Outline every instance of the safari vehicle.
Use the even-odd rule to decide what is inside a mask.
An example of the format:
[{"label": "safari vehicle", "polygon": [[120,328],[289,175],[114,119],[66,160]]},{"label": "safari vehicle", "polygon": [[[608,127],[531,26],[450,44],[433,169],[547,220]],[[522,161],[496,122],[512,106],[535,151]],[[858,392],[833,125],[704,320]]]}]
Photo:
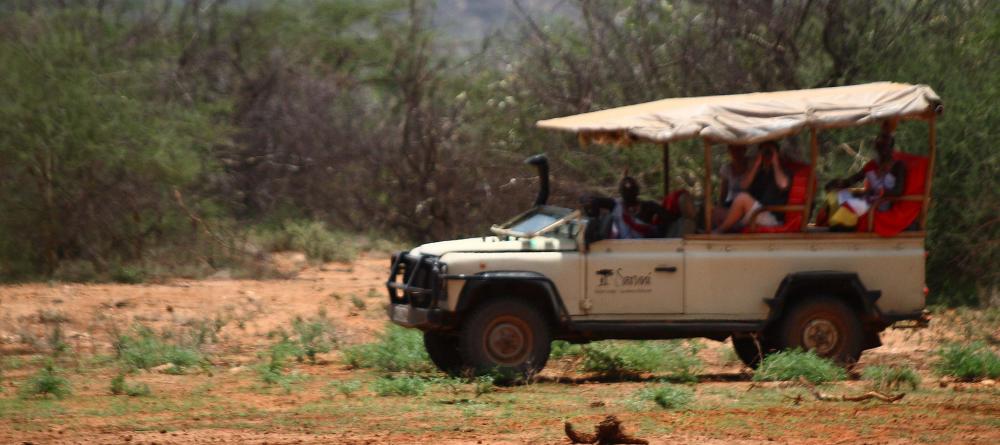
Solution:
[{"label": "safari vehicle", "polygon": [[[935,120],[942,110],[941,101],[929,86],[885,82],[842,87],[736,95],[669,99],[537,122],[538,127],[576,133],[582,141],[628,145],[645,142],[662,145],[665,183],[669,178],[669,143],[698,137],[704,141],[703,223],[700,231],[673,238],[643,239],[592,239],[586,227],[597,222],[575,210],[547,205],[548,167],[543,156],[528,159],[538,167],[542,186],[533,208],[492,229],[493,236],[430,243],[393,255],[387,287],[390,298],[387,315],[397,324],[423,330],[428,355],[439,368],[449,373],[486,372],[500,368],[530,375],[545,367],[554,338],[579,343],[607,339],[665,339],[702,337],[722,341],[730,338],[739,358],[752,367],[769,352],[790,348],[804,348],[846,364],[858,360],[863,350],[880,346],[879,333],[896,322],[925,326],[925,233],[935,149]],[[905,154],[908,174],[904,196],[892,198],[896,219],[885,223],[872,214],[856,233],[833,233],[809,223],[813,215],[819,130],[879,124],[885,121],[922,120],[930,126],[927,155]],[[787,205],[767,209],[786,215],[780,227],[750,227],[742,234],[712,234],[712,151],[727,144],[752,144],[802,132],[809,131],[809,161],[794,170]]]}]

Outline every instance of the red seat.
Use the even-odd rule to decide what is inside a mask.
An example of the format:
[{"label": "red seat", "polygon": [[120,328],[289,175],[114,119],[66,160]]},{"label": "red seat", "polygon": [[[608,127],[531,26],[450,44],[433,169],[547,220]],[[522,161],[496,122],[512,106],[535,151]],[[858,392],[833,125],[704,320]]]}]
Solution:
[{"label": "red seat", "polygon": [[808,191],[807,185],[812,169],[810,165],[792,161],[786,161],[785,166],[792,174],[787,203],[781,206],[765,206],[763,210],[784,211],[784,223],[778,226],[766,227],[752,225],[743,229],[744,233],[784,233],[801,231],[803,219],[806,212],[805,204]]},{"label": "red seat", "polygon": [[877,211],[880,202],[876,201],[872,207],[871,213],[861,218],[856,229],[861,232],[870,232],[869,219],[874,219],[874,232],[884,237],[890,237],[900,233],[912,225],[921,214],[929,161],[928,157],[900,152],[895,152],[893,156],[895,160],[903,162],[906,173],[903,196],[881,198],[892,203],[891,208],[885,211]]}]

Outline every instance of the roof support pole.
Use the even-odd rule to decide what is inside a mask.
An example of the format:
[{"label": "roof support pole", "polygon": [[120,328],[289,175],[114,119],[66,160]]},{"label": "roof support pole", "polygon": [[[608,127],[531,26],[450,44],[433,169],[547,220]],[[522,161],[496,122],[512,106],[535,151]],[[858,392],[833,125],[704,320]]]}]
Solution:
[{"label": "roof support pole", "polygon": [[667,196],[670,192],[670,164],[669,143],[662,143],[662,158],[663,186],[663,197]]},{"label": "roof support pole", "polygon": [[711,178],[712,167],[711,156],[711,151],[712,145],[708,140],[704,140],[704,146],[704,222],[706,233],[711,234],[712,232],[712,204],[713,198]]},{"label": "roof support pole", "polygon": [[805,207],[803,211],[803,219],[801,225],[801,231],[806,231],[809,222],[811,218],[811,214],[813,207],[813,201],[815,193],[815,186],[818,164],[818,138],[816,128],[810,128],[810,173],[808,178],[807,189],[805,200]]},{"label": "roof support pole", "polygon": [[935,164],[936,146],[936,115],[931,112],[928,122],[929,138],[928,159],[928,163],[925,184],[923,203],[921,210],[921,219],[920,226],[921,230],[926,230],[928,214],[931,196],[931,187],[933,180],[933,172]]}]

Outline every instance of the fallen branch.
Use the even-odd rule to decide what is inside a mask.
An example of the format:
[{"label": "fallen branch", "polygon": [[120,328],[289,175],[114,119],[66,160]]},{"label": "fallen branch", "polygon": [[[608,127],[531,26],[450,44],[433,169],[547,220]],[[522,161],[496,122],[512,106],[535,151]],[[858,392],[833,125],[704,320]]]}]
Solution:
[{"label": "fallen branch", "polygon": [[604,445],[623,444],[635,444],[648,445],[649,441],[628,435],[621,426],[621,422],[615,415],[609,415],[595,427],[595,434],[577,432],[569,422],[565,422],[564,426],[567,437],[575,444],[579,443]]}]

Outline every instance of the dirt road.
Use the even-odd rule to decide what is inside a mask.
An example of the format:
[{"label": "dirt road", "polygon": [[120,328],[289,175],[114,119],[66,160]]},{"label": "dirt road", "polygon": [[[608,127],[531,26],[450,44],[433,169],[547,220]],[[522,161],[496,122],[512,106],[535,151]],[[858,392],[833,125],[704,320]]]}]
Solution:
[{"label": "dirt road", "polygon": [[[883,347],[865,353],[861,366],[886,362],[916,367],[923,378],[923,386],[897,403],[793,401],[802,388],[750,389],[749,373],[734,360],[727,344],[705,341],[699,356],[707,363],[698,383],[691,385],[696,401],[684,410],[632,409],[626,402],[628,395],[657,382],[656,374],[629,381],[596,383],[577,373],[569,362],[551,361],[538,383],[477,395],[471,384],[448,381],[432,384],[424,395],[412,397],[378,397],[370,388],[379,373],[346,367],[337,349],[319,356],[319,364],[295,363],[290,372],[298,379],[285,389],[262,383],[257,370],[277,332],[288,330],[294,318],[331,320],[341,347],[371,341],[385,328],[383,281],[387,265],[386,256],[367,254],[353,263],[306,267],[296,255],[283,256],[284,267],[303,267],[295,279],[267,281],[217,279],[137,285],[36,284],[0,287],[0,351],[3,355],[0,400],[0,443],[135,443],[180,444],[225,443],[285,444],[312,443],[568,443],[562,432],[565,419],[587,430],[608,414],[617,414],[632,432],[655,443],[729,444],[786,443],[820,444],[837,443],[1000,443],[1000,386],[985,384],[939,386],[931,371],[933,352],[944,339],[961,340],[970,335],[997,334],[995,324],[971,326],[967,316],[950,313],[941,317],[929,331],[887,331]],[[109,394],[109,381],[120,371],[112,356],[112,340],[138,322],[166,335],[200,333],[212,337],[201,346],[209,365],[175,375],[164,372],[142,372],[129,376],[129,381],[148,385],[152,395],[137,397]],[[44,364],[51,350],[55,325],[68,351],[56,361],[72,384],[73,394],[62,400],[18,397],[19,390]],[[855,380],[830,385],[824,391],[839,394],[864,393],[866,382]],[[345,395],[335,389],[338,382],[357,382],[358,391]]]}]

